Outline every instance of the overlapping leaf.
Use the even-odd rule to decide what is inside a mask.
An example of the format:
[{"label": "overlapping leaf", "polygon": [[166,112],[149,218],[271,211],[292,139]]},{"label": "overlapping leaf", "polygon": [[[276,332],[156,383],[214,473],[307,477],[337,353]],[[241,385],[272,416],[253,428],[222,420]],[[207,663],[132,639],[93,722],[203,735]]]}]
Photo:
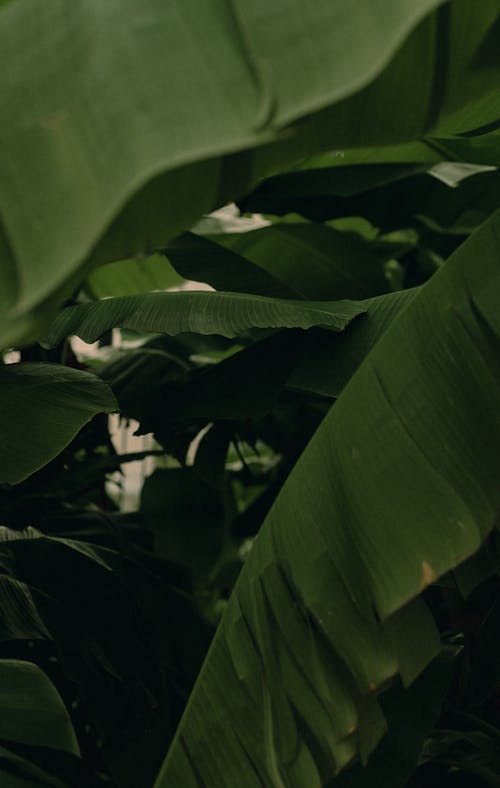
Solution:
[{"label": "overlapping leaf", "polygon": [[498,490],[500,425],[496,416],[500,404],[499,323],[500,271],[498,261],[500,217],[498,213],[453,255],[446,265],[412,300],[369,354],[306,449],[266,520],[236,587],[156,786],[172,784],[230,786],[236,776],[246,786],[320,786],[358,753],[366,758],[385,729],[373,692],[399,671],[406,683],[411,682],[438,649],[428,612],[414,600],[428,584],[475,552],[494,526],[500,501]]},{"label": "overlapping leaf", "polygon": [[[18,483],[50,461],[65,447],[82,427],[96,414],[116,410],[117,404],[109,387],[95,375],[55,364],[28,363],[0,366],[0,416],[2,435],[0,450],[0,477],[3,482]],[[29,438],[29,447],[21,439],[20,428]]]},{"label": "overlapping leaf", "polygon": [[386,291],[390,288],[384,276],[381,258],[369,244],[358,236],[337,231],[321,224],[303,223],[277,223],[265,228],[221,239],[232,251],[248,259],[258,268],[282,282],[302,298],[311,299],[366,298]]},{"label": "overlapping leaf", "polygon": [[340,332],[352,319],[366,311],[366,306],[361,302],[345,300],[341,301],[310,302],[268,298],[254,295],[220,292],[196,292],[158,293],[109,299],[67,308],[56,318],[45,341],[46,346],[54,346],[68,336],[75,334],[87,342],[93,342],[113,327],[128,328],[136,331],[165,333],[172,335],[193,332],[234,337],[247,330],[255,328],[309,328],[313,326],[324,326]]},{"label": "overlapping leaf", "polygon": [[1,693],[0,698],[0,739],[27,744],[50,747],[79,755],[79,750],[75,734],[68,714],[59,695],[48,678],[36,665],[16,660],[0,660]]},{"label": "overlapping leaf", "polygon": [[[337,183],[342,180],[343,168],[333,168],[329,170],[295,172],[279,176],[266,182],[241,205],[243,209],[273,213],[279,215],[296,212],[312,220],[321,221],[348,216],[362,216],[384,231],[407,226],[418,221],[426,221],[436,227],[450,232],[469,233],[496,210],[500,189],[500,174],[495,171],[480,171],[453,188],[424,173],[395,178],[392,182],[379,184],[371,188],[361,188],[353,194],[343,194]],[[378,170],[380,165],[366,164],[344,170],[358,170],[358,181],[363,181],[363,187],[369,180],[371,169]]]},{"label": "overlapping leaf", "polygon": [[250,293],[272,297],[289,297],[296,298],[301,295],[290,288],[282,281],[264,268],[254,264],[243,256],[209,239],[190,233],[185,233],[166,246],[163,251],[178,273],[187,279],[208,283],[217,290]]},{"label": "overlapping leaf", "polygon": [[[32,638],[32,617],[41,620],[55,642],[63,672],[76,686],[88,720],[93,724],[101,740],[106,762],[116,784],[123,788],[151,784],[162,757],[166,732],[175,725],[179,697],[188,691],[198,668],[198,663],[206,647],[206,629],[188,599],[155,574],[114,550],[102,548],[85,541],[49,538],[34,530],[16,531],[0,528],[0,564],[3,583],[14,582],[14,577],[31,589],[31,601],[29,615],[17,633],[18,638]],[[30,744],[65,748],[62,725],[68,720],[49,707],[44,718],[36,685],[26,683],[25,694],[18,697],[19,709],[14,706],[17,696],[14,690],[23,687],[23,672],[11,670],[10,684],[2,682],[4,695],[13,705],[0,715],[0,737]],[[70,781],[65,787],[90,784]],[[17,605],[17,618],[23,610]]]},{"label": "overlapping leaf", "polygon": [[[61,0],[42,5],[35,0],[8,3],[0,15],[1,68],[0,99],[7,122],[2,127],[1,249],[3,345],[23,340],[38,329],[32,313],[56,293],[59,303],[91,265],[151,252],[191,224],[201,214],[244,191],[263,176],[316,150],[348,145],[391,143],[414,138],[451,115],[457,129],[469,132],[498,120],[497,56],[486,33],[499,14],[496,0],[478,4],[465,0],[445,5],[423,21],[426,14],[442,5],[440,0],[363,0],[353,15],[350,3],[317,2],[313,14],[306,0],[289,0],[273,7],[263,2],[184,0],[167,4],[154,0],[137,4],[131,0],[78,0],[69,7]],[[444,42],[449,53],[448,64],[440,57]],[[392,108],[397,94],[399,112],[396,124]],[[216,157],[243,150],[232,159]],[[29,62],[18,53],[30,52]]]}]

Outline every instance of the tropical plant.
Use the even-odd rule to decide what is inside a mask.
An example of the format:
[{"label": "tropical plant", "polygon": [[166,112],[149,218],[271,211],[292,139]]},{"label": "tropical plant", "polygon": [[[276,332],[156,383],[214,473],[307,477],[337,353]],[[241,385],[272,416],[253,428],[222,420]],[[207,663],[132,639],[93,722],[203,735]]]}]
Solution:
[{"label": "tropical plant", "polygon": [[[1,210],[0,523],[0,775],[2,788],[224,788],[419,788],[500,784],[499,508],[500,447],[500,69],[498,0],[361,0],[357,3],[296,0],[141,0],[5,0],[0,4]],[[147,458],[148,471],[137,500],[123,505],[123,468]],[[149,440],[138,449],[120,451],[116,438],[130,425]]]}]

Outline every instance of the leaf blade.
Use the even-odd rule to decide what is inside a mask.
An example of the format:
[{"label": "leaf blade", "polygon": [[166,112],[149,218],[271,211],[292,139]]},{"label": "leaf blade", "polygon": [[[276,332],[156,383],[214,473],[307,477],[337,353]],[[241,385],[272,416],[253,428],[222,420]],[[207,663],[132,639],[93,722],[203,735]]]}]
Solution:
[{"label": "leaf blade", "polygon": [[[117,409],[117,403],[109,387],[100,379],[89,373],[54,364],[34,363],[20,363],[0,366],[0,408],[3,438],[0,450],[0,478],[7,483],[16,484],[23,480],[59,454],[83,426],[96,414]],[[24,430],[30,435],[30,446],[28,452],[20,438]]]},{"label": "leaf blade", "polygon": [[165,333],[173,335],[190,332],[205,334],[218,334],[231,338],[244,331],[253,328],[309,328],[316,325],[324,325],[339,332],[355,317],[367,310],[361,302],[347,300],[335,302],[303,302],[237,293],[201,292],[151,293],[146,295],[109,299],[66,309],[56,319],[44,343],[49,347],[57,344],[68,335],[77,333],[84,341],[92,342],[112,327],[128,328],[133,330]]},{"label": "leaf blade", "polygon": [[[271,719],[284,719],[293,700],[293,675],[275,690],[273,660],[281,661],[289,631],[277,633],[276,620],[262,602],[259,586],[263,582],[270,606],[285,592],[284,609],[297,607],[316,634],[310,655],[302,654],[301,666],[318,692],[326,677],[333,689],[332,709],[338,710],[342,734],[332,723],[318,728],[311,712],[299,712],[308,732],[301,737],[303,744],[314,742],[314,760],[324,780],[346,763],[337,746],[355,731],[363,738],[372,725],[360,701],[400,670],[412,678],[423,670],[433,653],[417,653],[405,645],[403,621],[415,599],[427,585],[476,551],[493,527],[500,502],[497,485],[500,426],[495,416],[500,401],[499,326],[496,295],[500,284],[498,252],[499,212],[464,244],[398,316],[362,364],[303,453],[270,512],[242,572],[178,731],[194,759],[202,744],[209,752],[209,764],[201,772],[207,786],[225,783],[218,751],[227,744],[222,732],[228,724],[237,736],[244,737],[248,696],[253,698],[255,718],[265,721],[266,711],[255,690],[260,679],[270,690]],[[280,749],[278,733],[270,736],[283,785],[294,785],[299,770],[298,748],[292,758]],[[161,788],[179,768],[176,738],[155,786]],[[282,573],[287,591],[263,579],[274,567]],[[369,737],[368,752],[384,731],[379,717]],[[326,673],[321,674],[316,663],[326,638],[329,659],[322,663]],[[402,615],[396,642],[390,619]],[[257,747],[244,757],[263,763]],[[231,743],[231,757],[239,759],[237,746]]]}]

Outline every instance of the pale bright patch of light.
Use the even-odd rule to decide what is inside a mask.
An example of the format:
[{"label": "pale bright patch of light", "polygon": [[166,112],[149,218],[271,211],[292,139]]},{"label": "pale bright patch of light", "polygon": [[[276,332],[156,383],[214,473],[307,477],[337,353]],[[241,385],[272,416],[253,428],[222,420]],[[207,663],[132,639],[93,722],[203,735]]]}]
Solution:
[{"label": "pale bright patch of light", "polygon": [[252,214],[250,217],[242,216],[237,206],[233,202],[201,218],[192,228],[191,232],[201,235],[227,233],[242,233],[268,226],[271,222],[267,220],[260,214]]},{"label": "pale bright patch of light", "polygon": [[20,362],[21,358],[21,353],[17,350],[13,350],[7,351],[3,354],[3,362],[6,364],[12,364]]},{"label": "pale bright patch of light", "polygon": [[498,167],[487,165],[483,165],[471,163],[459,162],[441,162],[433,166],[428,173],[450,187],[455,188],[465,179],[478,174],[490,171],[495,171]]},{"label": "pale bright patch of light", "polygon": [[[106,482],[106,489],[109,495],[119,504],[121,511],[133,511],[138,508],[142,486],[145,478],[151,474],[155,468],[162,465],[162,457],[150,456],[141,460],[125,463],[121,466],[121,471],[117,471],[109,476]],[[108,423],[112,442],[118,454],[123,454],[146,451],[159,448],[151,434],[141,435],[134,435],[140,424],[133,419],[127,420],[121,418],[119,414],[110,414]]]},{"label": "pale bright patch of light", "polygon": [[71,347],[78,361],[83,361],[88,358],[95,358],[101,356],[101,351],[99,347],[99,341],[92,343],[87,343],[78,337],[74,336],[70,340]]}]

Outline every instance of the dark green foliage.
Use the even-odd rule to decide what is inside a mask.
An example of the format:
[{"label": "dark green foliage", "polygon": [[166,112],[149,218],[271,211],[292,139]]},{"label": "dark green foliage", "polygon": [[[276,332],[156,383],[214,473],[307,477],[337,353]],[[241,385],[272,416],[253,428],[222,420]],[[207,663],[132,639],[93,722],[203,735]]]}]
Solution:
[{"label": "dark green foliage", "polygon": [[[0,526],[0,787],[13,788],[452,788],[499,785],[500,551],[499,547],[500,407],[500,179],[499,0],[363,0],[354,7],[346,0],[216,1],[76,0],[72,3],[12,0],[0,4],[1,205]],[[73,336],[99,345],[88,356]],[[204,216],[230,199],[240,207]],[[126,471],[140,461],[135,490]]]}]

